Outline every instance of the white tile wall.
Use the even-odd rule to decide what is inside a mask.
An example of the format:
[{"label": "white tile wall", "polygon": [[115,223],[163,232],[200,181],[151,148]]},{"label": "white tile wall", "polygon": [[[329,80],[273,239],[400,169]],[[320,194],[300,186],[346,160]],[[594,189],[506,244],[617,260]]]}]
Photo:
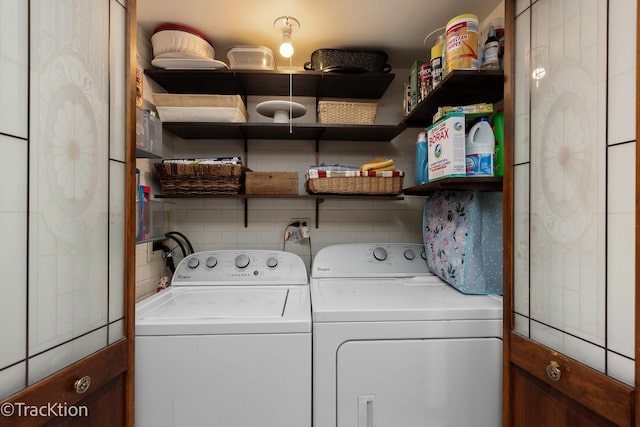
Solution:
[{"label": "white tile wall", "polygon": [[151,252],[152,243],[140,244],[136,246],[136,302],[156,292],[158,280],[161,274],[165,273],[165,266],[161,251]]},{"label": "white tile wall", "polygon": [[28,75],[27,71],[28,61],[28,2],[21,0],[3,0],[0,4],[0,28],[2,32],[0,38],[0,95],[0,112],[0,133],[26,138],[28,131],[27,118],[28,94]]}]

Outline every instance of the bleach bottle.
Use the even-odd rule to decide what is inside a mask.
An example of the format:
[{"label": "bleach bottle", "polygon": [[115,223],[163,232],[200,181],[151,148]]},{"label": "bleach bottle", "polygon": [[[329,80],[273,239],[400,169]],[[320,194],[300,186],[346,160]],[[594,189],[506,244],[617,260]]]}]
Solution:
[{"label": "bleach bottle", "polygon": [[466,165],[466,176],[494,176],[494,166],[495,140],[493,131],[487,117],[482,117],[472,126],[467,135],[465,147]]},{"label": "bleach bottle", "polygon": [[428,149],[426,133],[424,132],[420,132],[417,139],[416,146],[416,156],[415,179],[415,184],[418,185],[428,182],[427,175],[427,157]]}]

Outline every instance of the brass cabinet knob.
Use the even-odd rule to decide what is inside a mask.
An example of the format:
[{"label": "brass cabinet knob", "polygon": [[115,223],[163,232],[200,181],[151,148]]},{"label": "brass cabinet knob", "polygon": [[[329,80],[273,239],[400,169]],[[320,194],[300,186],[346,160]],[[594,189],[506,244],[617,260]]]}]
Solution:
[{"label": "brass cabinet knob", "polygon": [[547,365],[546,369],[546,373],[549,378],[550,379],[555,382],[555,381],[559,381],[562,373],[559,367],[559,365],[556,361],[552,361]]},{"label": "brass cabinet knob", "polygon": [[91,384],[91,379],[89,376],[85,376],[75,381],[74,386],[74,388],[78,394],[82,394],[86,392],[89,388]]}]

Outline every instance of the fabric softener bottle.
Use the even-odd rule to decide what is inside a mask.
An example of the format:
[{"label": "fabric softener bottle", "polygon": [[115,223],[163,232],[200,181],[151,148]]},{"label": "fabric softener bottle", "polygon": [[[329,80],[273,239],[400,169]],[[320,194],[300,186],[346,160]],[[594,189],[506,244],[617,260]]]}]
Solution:
[{"label": "fabric softener bottle", "polygon": [[427,182],[427,156],[428,148],[427,143],[426,132],[420,132],[417,139],[416,146],[416,156],[415,179],[415,184],[419,185]]}]

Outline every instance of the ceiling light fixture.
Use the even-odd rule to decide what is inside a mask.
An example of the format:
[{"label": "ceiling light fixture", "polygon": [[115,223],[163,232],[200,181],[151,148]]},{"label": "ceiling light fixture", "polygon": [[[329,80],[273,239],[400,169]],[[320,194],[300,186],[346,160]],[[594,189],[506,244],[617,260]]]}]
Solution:
[{"label": "ceiling light fixture", "polygon": [[277,18],[274,22],[275,27],[282,31],[283,39],[279,50],[281,55],[286,58],[290,58],[293,54],[294,50],[293,46],[291,43],[291,33],[295,30],[299,29],[300,25],[299,21],[295,18],[290,16],[282,16]]}]

